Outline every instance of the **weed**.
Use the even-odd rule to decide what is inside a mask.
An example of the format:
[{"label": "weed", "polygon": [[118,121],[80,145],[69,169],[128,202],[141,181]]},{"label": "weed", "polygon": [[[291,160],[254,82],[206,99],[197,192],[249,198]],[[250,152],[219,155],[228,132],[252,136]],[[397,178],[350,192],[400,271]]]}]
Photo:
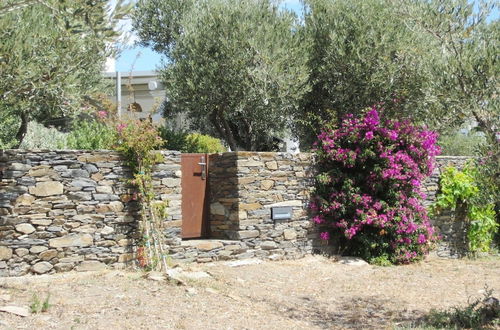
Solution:
[{"label": "weed", "polygon": [[485,291],[483,299],[479,298],[472,302],[469,301],[467,306],[463,307],[453,307],[452,309],[443,311],[432,310],[424,320],[423,325],[436,327],[455,328],[462,328],[481,329],[488,326],[496,326],[500,325],[500,307],[497,299],[492,296],[493,290],[485,286]]},{"label": "weed", "polygon": [[34,313],[47,312],[50,307],[51,307],[50,300],[50,293],[48,294],[42,302],[39,297],[36,293],[34,293],[32,299],[30,306],[31,313]]}]

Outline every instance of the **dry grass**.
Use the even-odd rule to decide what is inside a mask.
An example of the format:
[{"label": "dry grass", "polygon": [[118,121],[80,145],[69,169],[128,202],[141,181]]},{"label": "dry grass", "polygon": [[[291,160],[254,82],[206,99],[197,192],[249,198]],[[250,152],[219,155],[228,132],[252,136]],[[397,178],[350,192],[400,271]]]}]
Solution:
[{"label": "dry grass", "polygon": [[318,256],[298,260],[263,263],[232,268],[222,263],[185,265],[192,270],[204,270],[212,274],[213,279],[188,282],[189,288],[144,279],[140,272],[110,271],[95,273],[69,273],[46,276],[0,279],[0,297],[10,294],[10,301],[2,304],[29,306],[34,293],[43,298],[50,293],[50,307],[48,311],[24,318],[7,314],[0,314],[0,327],[20,329],[341,329],[349,328],[364,329],[381,329],[410,325],[432,309],[443,309],[467,303],[467,299],[482,296],[485,283],[494,290],[494,296],[500,296],[500,258],[476,260],[447,260],[433,258],[416,265],[392,267],[359,266],[343,265]]}]

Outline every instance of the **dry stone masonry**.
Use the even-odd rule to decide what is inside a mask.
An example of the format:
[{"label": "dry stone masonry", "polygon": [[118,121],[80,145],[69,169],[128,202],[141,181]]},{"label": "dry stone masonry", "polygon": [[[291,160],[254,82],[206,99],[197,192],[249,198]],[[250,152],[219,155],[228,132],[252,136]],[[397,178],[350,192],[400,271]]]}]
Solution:
[{"label": "dry stone masonry", "polygon": [[[211,156],[209,177],[210,183],[210,222],[211,236],[241,242],[245,250],[237,249],[232,255],[239,254],[238,258],[249,257],[268,257],[274,259],[299,257],[312,252],[312,242],[307,238],[311,225],[307,213],[307,206],[312,185],[312,177],[311,154],[302,153],[295,155],[288,153],[245,152],[217,154]],[[292,207],[291,219],[273,220],[271,216],[272,207]]]},{"label": "dry stone masonry", "polygon": [[[133,245],[137,236],[137,223],[139,206],[125,181],[131,174],[119,154],[108,151],[41,151],[7,150],[0,154],[1,181],[0,186],[0,276],[12,276],[23,275],[29,272],[39,274],[71,270],[99,270],[111,266],[116,268],[123,267],[126,262],[133,260]],[[176,152],[164,152],[165,163],[157,166],[154,177],[154,185],[160,199],[170,201],[169,217],[164,220],[168,223],[180,220],[180,154]]]},{"label": "dry stone masonry", "polygon": [[[464,251],[464,239],[466,236],[467,224],[456,220],[453,212],[449,211],[444,211],[441,215],[431,218],[431,222],[441,236],[440,243],[434,252],[440,257],[455,258],[462,256]],[[432,174],[424,184],[424,191],[427,195],[423,205],[429,206],[435,201],[439,188],[439,178],[444,169],[451,166],[461,170],[471,159],[470,157],[460,156],[441,156],[436,159],[437,165]]]},{"label": "dry stone masonry", "polygon": [[[123,267],[134,262],[136,258],[134,253],[138,240],[139,205],[135,200],[133,189],[125,183],[131,174],[119,154],[109,151],[2,150],[0,156],[0,276],[17,276],[29,273],[40,274],[73,270],[84,271]],[[311,253],[319,244],[307,213],[307,207],[313,182],[313,162],[311,154],[237,152],[209,155],[209,235],[206,239],[182,240],[181,189],[181,154],[174,151],[163,151],[164,162],[156,166],[153,173],[153,185],[158,200],[169,201],[168,216],[164,220],[169,257],[183,261],[207,262],[217,260],[235,260],[255,257],[272,259],[295,258]],[[449,214],[433,219],[444,240],[437,253],[444,256],[454,256],[450,244],[456,236],[456,229]],[[441,169],[450,165],[461,167],[468,159],[463,157],[438,157],[438,167],[423,188],[428,193],[427,204],[432,202],[438,189],[438,180]],[[271,212],[276,207],[290,207],[292,211],[288,219],[272,219]]]}]

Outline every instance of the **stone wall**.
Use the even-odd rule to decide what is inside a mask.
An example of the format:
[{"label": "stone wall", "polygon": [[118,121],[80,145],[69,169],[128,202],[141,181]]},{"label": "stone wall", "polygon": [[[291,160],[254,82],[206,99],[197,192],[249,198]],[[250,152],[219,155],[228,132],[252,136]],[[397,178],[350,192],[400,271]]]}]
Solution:
[{"label": "stone wall", "polygon": [[[137,225],[139,206],[134,199],[133,190],[125,182],[131,174],[118,153],[107,151],[46,151],[7,150],[0,153],[0,276],[14,276],[29,273],[50,273],[58,271],[100,269],[110,267],[119,268],[135,260],[134,251],[138,238]],[[311,154],[236,152],[210,155],[208,173],[210,209],[209,237],[199,240],[182,240],[181,179],[180,152],[164,151],[165,161],[153,170],[153,184],[157,199],[169,202],[168,218],[164,219],[169,256],[177,260],[202,262],[241,259],[255,257],[276,259],[300,257],[322,247],[308,218],[307,207],[313,182],[313,163]],[[449,214],[433,218],[433,222],[444,239],[437,252],[443,256],[455,256],[453,243],[463,232]],[[467,157],[438,157],[438,166],[424,186],[427,196],[426,205],[435,200],[441,168],[451,165],[462,167]],[[292,207],[291,219],[273,220],[271,214],[273,207]]]},{"label": "stone wall", "polygon": [[[295,155],[287,153],[236,152],[217,155],[212,155],[209,176],[211,191],[210,211],[211,215],[211,232],[213,236],[233,240],[244,242],[247,248],[245,255],[249,257],[253,256],[277,258],[293,258],[312,252],[312,243],[308,236],[311,225],[307,213],[307,205],[309,201],[309,193],[312,186],[312,177],[311,154],[302,153]],[[289,206],[293,209],[291,219],[281,220],[272,220],[271,215],[271,208]]]},{"label": "stone wall", "polygon": [[[108,151],[47,151],[7,150],[0,153],[0,276],[15,276],[25,274],[29,272],[41,274],[74,269],[81,270],[103,269],[109,266],[117,268],[134,259],[132,251],[137,234],[137,223],[139,206],[125,180],[131,176],[130,170],[123,165],[123,161],[117,153]],[[170,200],[169,215],[165,222],[178,224],[181,216],[180,203],[180,154],[176,152],[163,152],[166,161],[156,167],[154,174],[154,187],[160,200]],[[180,231],[176,226],[171,226],[170,235],[176,237]]]},{"label": "stone wall", "polygon": [[[464,255],[467,243],[466,240],[466,223],[457,221],[453,212],[445,211],[440,216],[431,217],[431,222],[441,237],[441,240],[434,253],[441,257],[447,257],[456,258]],[[435,201],[439,188],[439,179],[441,174],[444,169],[451,166],[462,169],[467,162],[471,159],[471,157],[461,156],[438,156],[436,160],[437,165],[432,174],[425,182],[423,189],[426,194],[426,198],[424,202],[424,206],[429,206]]]}]

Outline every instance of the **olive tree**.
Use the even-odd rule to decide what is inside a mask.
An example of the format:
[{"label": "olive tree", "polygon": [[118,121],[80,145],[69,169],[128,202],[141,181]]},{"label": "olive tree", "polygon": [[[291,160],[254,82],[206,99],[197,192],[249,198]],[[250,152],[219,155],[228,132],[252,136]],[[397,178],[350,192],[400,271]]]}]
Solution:
[{"label": "olive tree", "polygon": [[306,125],[304,134],[304,141],[308,142],[307,136],[311,137],[318,122],[327,119],[341,119],[346,113],[357,113],[365,108],[383,102],[386,115],[394,117],[410,116],[418,122],[433,105],[427,101],[424,88],[430,78],[427,57],[433,46],[428,43],[429,36],[413,31],[398,13],[399,9],[397,2],[389,0],[303,0],[306,6],[305,19],[305,29],[308,40],[308,66],[310,70],[309,82],[311,86],[302,103],[303,122],[313,125],[313,131]]},{"label": "olive tree", "polygon": [[212,132],[225,140],[232,150],[271,150],[273,138],[282,136],[287,128],[292,128],[300,99],[307,90],[306,46],[295,15],[291,12],[280,10],[274,2],[267,0],[200,0],[196,1],[160,0],[143,0],[138,2],[134,19],[134,24],[143,45],[150,46],[166,55],[167,60],[161,72],[169,101],[168,108],[172,111],[187,113],[194,128],[202,132]]},{"label": "olive tree", "polygon": [[3,124],[0,130],[1,147],[19,146],[27,132],[28,123],[33,120],[44,122],[53,117],[69,116],[80,109],[85,98],[95,91],[102,90],[103,82],[102,71],[106,58],[113,51],[109,43],[117,36],[113,28],[116,23],[126,12],[130,6],[124,5],[122,1],[118,1],[117,6],[109,14],[106,0],[91,1],[75,0],[48,0],[32,1],[8,0],[0,9],[0,77],[0,118]]},{"label": "olive tree", "polygon": [[500,111],[498,98],[500,65],[498,59],[500,52],[500,28],[499,19],[491,16],[492,12],[498,8],[495,1],[483,1],[474,3],[466,0],[437,0],[427,1],[407,0],[402,7],[401,14],[417,32],[428,37],[437,51],[434,56],[429,59],[432,76],[427,92],[430,98],[434,98],[441,106],[442,111],[432,115],[440,120],[441,125],[452,127],[460,126],[468,121],[474,121],[477,125],[478,129],[483,132],[491,144],[498,144],[496,135],[500,128]]}]

